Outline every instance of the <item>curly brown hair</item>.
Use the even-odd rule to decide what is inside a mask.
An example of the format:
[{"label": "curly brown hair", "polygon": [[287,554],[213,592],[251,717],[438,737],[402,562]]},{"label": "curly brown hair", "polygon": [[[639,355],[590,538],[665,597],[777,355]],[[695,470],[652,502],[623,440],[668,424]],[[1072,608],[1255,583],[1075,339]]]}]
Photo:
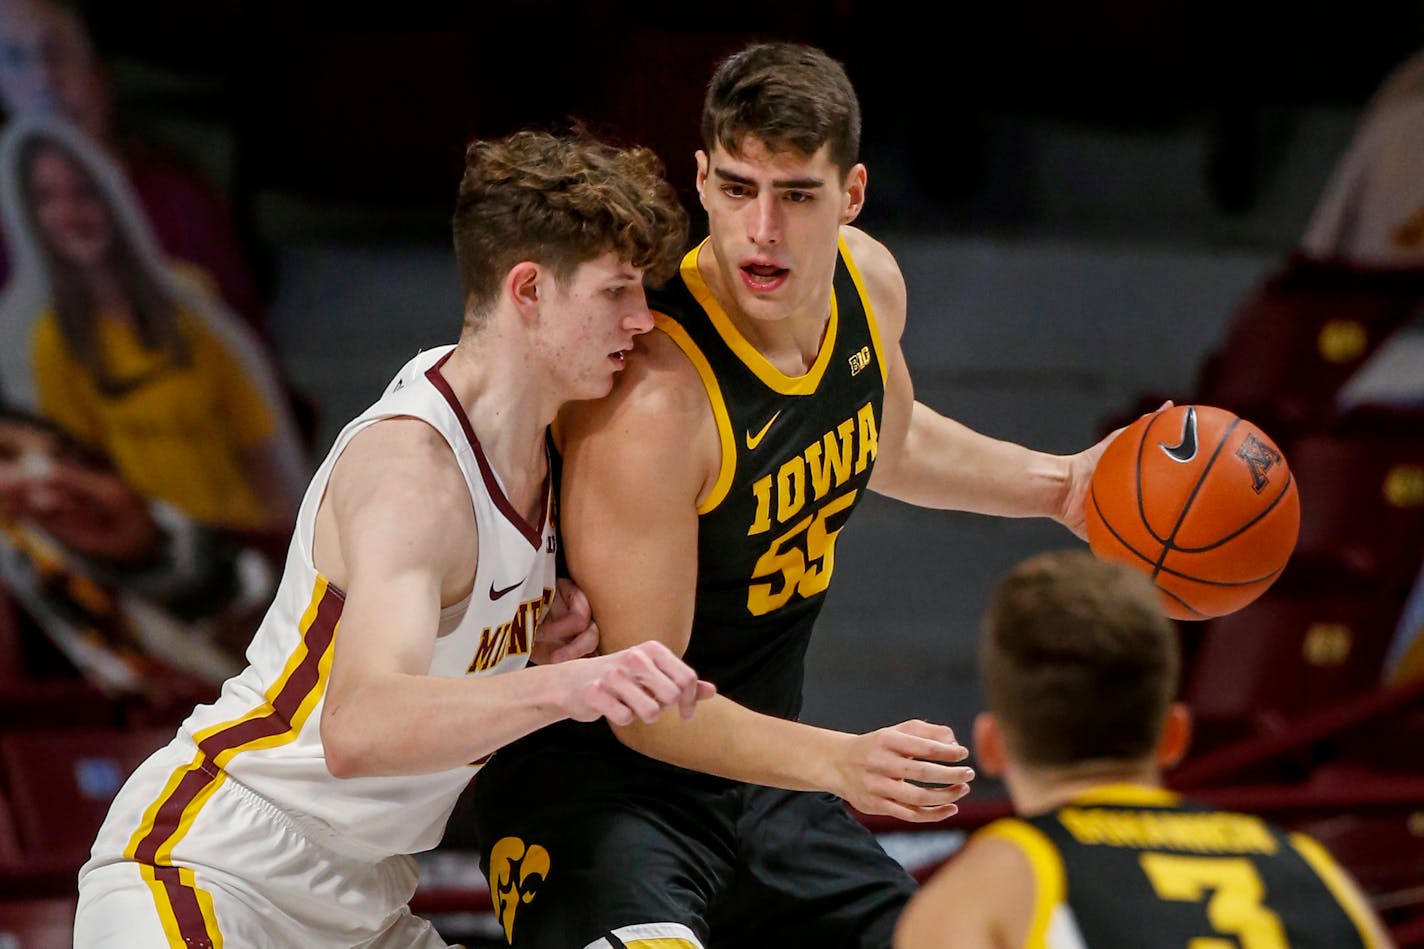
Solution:
[{"label": "curly brown hair", "polygon": [[662,162],[650,149],[639,146],[620,147],[598,139],[580,127],[564,133],[527,129],[497,140],[476,140],[468,146],[452,224],[455,250],[465,296],[467,318],[477,322],[498,295],[501,279],[513,265],[527,259],[550,267],[559,281],[567,280],[579,265],[609,252],[642,271],[647,284],[660,284],[676,273],[688,236],[687,215],[673,187],[666,181]]},{"label": "curly brown hair", "polygon": [[1088,761],[1138,762],[1151,755],[1160,737],[1167,709],[1176,694],[1179,666],[1176,628],[1164,613],[1155,588],[1143,573],[1118,563],[1101,560],[1088,551],[1075,549],[1039,554],[1017,565],[995,587],[982,631],[980,663],[989,708],[1000,721],[1007,745],[1019,760],[1030,766],[1061,767]]},{"label": "curly brown hair", "polygon": [[810,156],[829,143],[829,157],[843,176],[858,160],[861,130],[861,113],[856,93],[842,65],[820,49],[803,44],[780,42],[753,44],[729,56],[718,64],[709,82],[704,103],[701,128],[704,149],[710,154],[719,143],[731,155],[739,155],[745,138],[755,138],[774,153],[793,149]]}]

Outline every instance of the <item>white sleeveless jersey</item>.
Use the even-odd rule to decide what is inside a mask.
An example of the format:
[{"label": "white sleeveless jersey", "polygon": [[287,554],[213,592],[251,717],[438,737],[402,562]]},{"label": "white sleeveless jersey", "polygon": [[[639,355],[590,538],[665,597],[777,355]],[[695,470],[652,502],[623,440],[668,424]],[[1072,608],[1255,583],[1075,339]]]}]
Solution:
[{"label": "white sleeveless jersey", "polygon": [[465,477],[476,518],[479,546],[474,590],[464,602],[443,610],[429,674],[447,677],[492,675],[524,667],[536,625],[552,601],[555,578],[555,538],[548,484],[538,525],[529,525],[507,499],[497,474],[492,470],[461,406],[439,371],[453,345],[417,354],[397,375],[377,402],[345,427],[306,491],[276,597],[247,650],[248,668],[225,683],[217,702],[197,708],[180,728],[197,746],[192,764],[172,775],[152,813],[190,816],[216,782],[233,778],[287,813],[308,832],[348,853],[373,857],[422,851],[437,845],[455,801],[480,764],[418,776],[334,778],[327,769],[318,725],[345,597],[318,573],[312,559],[315,517],[335,461],[355,433],[380,420],[402,415],[420,418],[440,432],[452,448]]}]

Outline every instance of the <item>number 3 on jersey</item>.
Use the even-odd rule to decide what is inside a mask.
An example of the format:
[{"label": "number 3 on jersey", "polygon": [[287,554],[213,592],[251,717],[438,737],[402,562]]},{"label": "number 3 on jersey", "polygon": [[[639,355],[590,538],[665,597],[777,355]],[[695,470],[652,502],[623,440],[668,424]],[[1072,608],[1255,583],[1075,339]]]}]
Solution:
[{"label": "number 3 on jersey", "polygon": [[1199,902],[1205,899],[1208,921],[1217,932],[1235,937],[1231,939],[1200,938],[1190,941],[1191,949],[1233,949],[1238,945],[1244,949],[1288,949],[1288,943],[1279,917],[1262,903],[1266,892],[1261,879],[1251,861],[1243,857],[1193,857],[1144,852],[1139,860],[1160,899]]},{"label": "number 3 on jersey", "polygon": [[771,582],[754,582],[749,586],[747,608],[752,615],[761,616],[781,608],[796,594],[808,598],[826,590],[834,569],[834,548],[836,539],[844,522],[842,518],[834,529],[827,526],[828,519],[852,506],[858,491],[853,489],[832,500],[773,540],[769,548],[756,562],[752,579]]}]

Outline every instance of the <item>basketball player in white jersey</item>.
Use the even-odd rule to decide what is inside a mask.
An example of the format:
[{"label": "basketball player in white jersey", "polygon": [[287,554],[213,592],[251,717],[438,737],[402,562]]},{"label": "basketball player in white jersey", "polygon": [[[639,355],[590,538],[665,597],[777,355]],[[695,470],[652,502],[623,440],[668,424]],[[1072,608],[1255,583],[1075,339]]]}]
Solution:
[{"label": "basketball player in white jersey", "polygon": [[[407,909],[418,878],[410,854],[436,846],[457,796],[491,752],[557,719],[651,721],[673,705],[685,716],[714,690],[655,640],[611,655],[564,659],[592,651],[597,635],[580,592],[555,580],[556,535],[546,429],[563,402],[606,395],[635,337],[653,326],[642,285],[673,273],[686,232],[686,218],[651,151],[608,147],[585,136],[526,132],[469,147],[452,227],[466,301],[460,342],[418,354],[371,407],[342,430],[301,505],[281,585],[247,652],[248,668],[226,683],[217,702],[195,709],[172,742],[139,767],[119,793],[80,876],[75,944],[86,947],[444,947],[433,927]],[[540,872],[532,853],[526,871]]]}]

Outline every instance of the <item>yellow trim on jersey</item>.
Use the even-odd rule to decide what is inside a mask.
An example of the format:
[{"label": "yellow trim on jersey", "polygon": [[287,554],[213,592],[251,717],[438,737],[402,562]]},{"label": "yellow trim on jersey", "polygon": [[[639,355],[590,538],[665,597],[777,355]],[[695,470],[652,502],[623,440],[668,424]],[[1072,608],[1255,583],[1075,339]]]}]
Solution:
[{"label": "yellow trim on jersey", "polygon": [[1061,856],[1049,838],[1034,826],[1018,818],[1003,818],[993,822],[976,833],[980,835],[1000,839],[1020,850],[1027,858],[1032,866],[1035,884],[1034,911],[1023,949],[1046,949],[1048,929],[1056,909],[1065,902],[1066,894],[1065,873]]},{"label": "yellow trim on jersey", "polygon": [[839,248],[853,282],[857,289],[865,314],[875,356],[882,379],[882,384],[888,381],[888,368],[884,356],[884,351],[877,319],[871,301],[860,272],[842,235],[838,240]]},{"label": "yellow trim on jersey", "polygon": [[[217,724],[195,735],[195,742],[199,744],[211,735],[254,718],[270,710],[274,701],[306,654],[305,634],[315,619],[318,607],[329,585],[325,578],[318,575],[311,601],[301,620],[299,644],[287,661],[280,677],[266,693],[267,703],[259,706],[238,719]],[[125,852],[132,859],[141,843],[152,831],[159,810],[175,791],[185,775],[200,769],[205,757],[200,750],[189,765],[175,771],[162,792],[146,811]],[[325,658],[321,665],[316,691],[322,691],[331,660]],[[299,721],[294,720],[287,735],[294,736],[306,716],[298,716]],[[222,771],[211,784],[214,789],[227,775]],[[218,765],[230,760],[231,755],[224,752]],[[189,814],[185,811],[182,820],[192,822]],[[180,823],[179,831],[186,831],[187,823]],[[201,792],[196,800],[206,800],[206,795]],[[305,700],[299,708],[309,711]],[[234,752],[244,745],[228,750]]]},{"label": "yellow trim on jersey", "polygon": [[193,891],[200,906],[207,933],[213,944],[213,949],[223,949],[223,938],[216,921],[216,913],[214,904],[210,893],[196,885],[196,881],[193,871],[188,868],[179,868],[180,883]]},{"label": "yellow trim on jersey", "polygon": [[[225,771],[214,777],[209,776],[209,781],[184,810],[175,831],[156,851],[153,863],[140,863],[141,874],[152,895],[160,921],[172,949],[183,949],[188,945],[165,885],[156,875],[156,866],[171,867],[171,850],[188,832],[198,812],[226,777]],[[159,809],[170,800],[185,777],[201,769],[204,757],[200,750],[189,765],[175,770],[161,793],[145,812],[125,851],[126,858],[135,859],[137,849],[152,832]],[[179,868],[180,882],[192,890],[199,905],[205,930],[213,942],[214,949],[222,949],[223,941],[216,920],[211,895],[197,886],[190,868]]]},{"label": "yellow trim on jersey", "polygon": [[838,308],[834,292],[831,296],[829,319],[817,357],[810,369],[803,375],[795,377],[788,376],[769,362],[761,352],[745,338],[713,295],[703,278],[697,264],[699,250],[708,242],[704,241],[682,258],[681,273],[689,291],[706,312],[718,333],[740,360],[765,384],[774,391],[784,395],[805,395],[814,393],[825,371],[835,346],[838,326]]},{"label": "yellow trim on jersey", "polygon": [[1300,833],[1288,833],[1287,837],[1306,862],[1314,869],[1356,928],[1366,949],[1376,949],[1381,945],[1374,937],[1374,928],[1369,921],[1369,911],[1346,881],[1343,871],[1327,850],[1317,840]]},{"label": "yellow trim on jersey", "polygon": [[[161,925],[172,949],[187,949],[189,943],[183,934],[166,887],[157,879],[155,867],[144,863],[140,868],[142,877],[153,894]],[[216,921],[215,908],[210,894],[197,886],[194,872],[188,867],[178,867],[179,885],[193,892],[201,913],[205,932],[214,949],[224,949],[224,939]]]},{"label": "yellow trim on jersey", "polygon": [[[300,621],[298,644],[290,656],[281,674],[265,694],[266,702],[234,720],[217,724],[199,732],[193,738],[198,745],[215,734],[271,712],[276,700],[309,652],[306,636],[316,618],[319,607],[328,589],[329,582],[324,576],[317,574],[312,597]],[[292,741],[300,731],[316,702],[325,691],[334,649],[329,646],[319,662],[317,681],[304,697],[290,721],[290,726],[287,731],[226,749],[213,760],[218,767],[223,767],[240,750],[272,747]]]},{"label": "yellow trim on jersey", "polygon": [[680,324],[663,313],[653,312],[655,325],[675,343],[693,365],[702,381],[716,421],[721,454],[718,477],[707,497],[696,507],[699,515],[708,513],[719,505],[730,489],[736,465],[736,443],[724,397],[714,372],[706,357]]},{"label": "yellow trim on jersey", "polygon": [[597,940],[589,946],[611,946],[614,942],[628,949],[703,949],[693,930],[684,924],[666,921],[633,924],[620,927],[607,934],[608,938]]},{"label": "yellow trim on jersey", "polygon": [[1162,788],[1132,784],[1111,784],[1092,788],[1074,796],[1071,800],[1070,805],[1172,806],[1178,805],[1181,800],[1180,795]]},{"label": "yellow trim on jersey", "polygon": [[163,884],[157,880],[153,866],[145,864],[140,867],[142,876],[153,895],[160,922],[171,949],[183,949],[187,944],[177,921],[176,914]]},{"label": "yellow trim on jersey", "polygon": [[[300,702],[286,732],[223,749],[213,760],[218,769],[215,774],[208,766],[206,754],[200,749],[189,764],[174,770],[163,789],[146,810],[125,851],[126,858],[137,860],[138,850],[154,831],[159,811],[171,801],[182,783],[192,774],[200,772],[208,779],[185,806],[173,831],[156,847],[151,862],[140,863],[141,874],[153,895],[156,909],[171,946],[180,949],[187,945],[165,884],[157,876],[157,867],[172,868],[172,850],[185,838],[197,816],[228,775],[221,767],[240,750],[272,746],[290,741],[299,733],[316,702],[325,690],[334,649],[328,646],[318,663],[317,681]],[[277,699],[308,652],[307,636],[318,615],[318,609],[328,591],[329,582],[318,573],[309,605],[300,620],[298,645],[288,660],[281,675],[265,694],[266,703],[237,719],[205,729],[194,737],[198,744],[215,734],[273,710]],[[200,910],[204,927],[215,949],[222,949],[223,939],[218,927],[211,894],[197,886],[191,868],[177,867],[180,885],[192,891]]]},{"label": "yellow trim on jersey", "polygon": [[[227,772],[221,772],[196,793],[193,799],[185,808],[173,833],[156,849],[152,866],[172,866],[171,857],[173,849],[180,840],[187,835],[198,813],[225,778]],[[187,769],[191,773],[197,766],[197,761]]]}]

